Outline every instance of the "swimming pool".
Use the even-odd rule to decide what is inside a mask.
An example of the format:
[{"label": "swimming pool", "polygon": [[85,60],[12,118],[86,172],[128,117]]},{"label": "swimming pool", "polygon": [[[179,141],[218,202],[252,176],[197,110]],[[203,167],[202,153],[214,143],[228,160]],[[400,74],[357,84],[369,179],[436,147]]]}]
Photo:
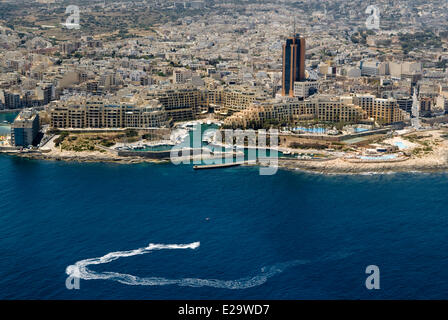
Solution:
[{"label": "swimming pool", "polygon": [[297,131],[302,131],[308,133],[321,134],[325,134],[327,131],[327,129],[323,128],[311,128],[297,127],[292,130]]},{"label": "swimming pool", "polygon": [[401,141],[397,141],[399,142],[395,142],[394,145],[398,147],[401,150],[406,149],[409,147]]},{"label": "swimming pool", "polygon": [[173,145],[162,145],[148,146],[146,145],[141,148],[137,148],[132,151],[150,151],[157,152],[166,151],[170,151],[173,147]]}]

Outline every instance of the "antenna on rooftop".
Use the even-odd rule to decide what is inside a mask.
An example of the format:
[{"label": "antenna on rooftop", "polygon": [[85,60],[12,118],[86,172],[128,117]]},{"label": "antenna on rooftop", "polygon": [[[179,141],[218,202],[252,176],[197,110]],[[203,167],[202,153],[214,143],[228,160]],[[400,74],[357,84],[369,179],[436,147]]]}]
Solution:
[{"label": "antenna on rooftop", "polygon": [[297,33],[296,32],[296,19],[294,15],[294,20],[293,29],[294,27],[293,32],[293,36],[295,37]]}]

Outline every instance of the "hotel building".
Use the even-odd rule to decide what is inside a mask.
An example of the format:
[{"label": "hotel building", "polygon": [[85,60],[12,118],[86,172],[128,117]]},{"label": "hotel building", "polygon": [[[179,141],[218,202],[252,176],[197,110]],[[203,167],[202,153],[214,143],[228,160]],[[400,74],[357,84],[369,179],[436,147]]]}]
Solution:
[{"label": "hotel building", "polygon": [[297,81],[301,81],[305,80],[305,38],[296,35],[296,36],[287,38],[286,42],[283,46],[283,56],[282,85],[282,95],[294,97],[294,83]]},{"label": "hotel building", "polygon": [[207,98],[199,89],[188,86],[184,86],[173,89],[156,90],[147,92],[143,99],[156,99],[163,106],[168,118],[172,119],[174,122],[193,119],[196,114],[202,112],[202,110],[207,108]]},{"label": "hotel building", "polygon": [[32,109],[25,109],[19,113],[11,126],[11,145],[18,147],[26,147],[37,144],[36,140],[40,129],[39,116],[37,112]]},{"label": "hotel building", "polygon": [[390,124],[402,122],[408,117],[408,114],[402,110],[396,100],[392,98],[386,99],[379,99],[372,95],[354,95],[353,100],[354,104],[358,105],[364,109],[367,113],[368,117],[374,119],[377,123],[384,124]]},{"label": "hotel building", "polygon": [[316,119],[321,122],[335,123],[339,122],[354,123],[368,119],[367,114],[361,107],[354,105],[351,97],[341,97],[320,96],[300,101],[299,100],[282,102],[266,102],[252,105],[251,107],[235,114],[225,120],[226,125],[238,127],[247,127],[252,125],[261,126],[268,120],[273,120],[285,123],[293,123],[297,121],[312,120]]},{"label": "hotel building", "polygon": [[82,101],[76,102],[72,101],[63,103],[53,104],[48,110],[50,117],[50,126],[53,128],[149,128],[166,126],[170,125],[165,112],[163,106],[155,102],[140,106],[122,103],[109,103],[101,101]]}]

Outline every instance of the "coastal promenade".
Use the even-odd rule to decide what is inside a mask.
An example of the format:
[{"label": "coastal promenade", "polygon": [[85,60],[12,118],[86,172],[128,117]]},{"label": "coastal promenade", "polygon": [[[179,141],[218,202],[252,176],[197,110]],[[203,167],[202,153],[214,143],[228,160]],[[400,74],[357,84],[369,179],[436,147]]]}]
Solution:
[{"label": "coastal promenade", "polygon": [[[279,168],[332,174],[354,174],[374,172],[399,172],[422,171],[426,172],[439,171],[448,171],[448,131],[443,129],[412,132],[384,140],[391,144],[398,144],[404,149],[393,153],[387,153],[383,155],[364,155],[358,151],[341,152],[320,150],[313,151],[290,148],[278,148],[278,152],[285,152],[289,156],[280,155],[278,162]],[[14,148],[2,148],[0,152],[28,158],[47,160],[83,162],[110,162],[127,164],[134,163],[151,162],[155,163],[171,161],[171,149],[158,151],[132,150],[118,150],[97,144],[95,151],[81,151],[65,150],[55,144],[58,135],[51,137],[43,148],[32,150],[18,150]],[[206,154],[190,150],[190,154],[180,153],[177,160],[181,163],[190,163],[190,161],[198,161],[218,159],[228,156],[228,154],[219,152],[215,154],[211,151]],[[245,155],[240,151],[239,156],[236,151],[231,151],[232,158]],[[154,140],[153,145],[158,143]]]}]

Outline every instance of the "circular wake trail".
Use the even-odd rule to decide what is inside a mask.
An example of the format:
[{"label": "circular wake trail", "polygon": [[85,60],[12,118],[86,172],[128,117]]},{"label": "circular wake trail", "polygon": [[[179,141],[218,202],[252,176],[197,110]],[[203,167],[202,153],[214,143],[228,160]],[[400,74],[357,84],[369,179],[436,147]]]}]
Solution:
[{"label": "circular wake trail", "polygon": [[82,260],[66,268],[66,272],[69,276],[85,280],[111,280],[127,285],[156,286],[173,285],[193,287],[208,287],[228,289],[245,289],[255,287],[263,284],[270,278],[281,273],[286,269],[295,266],[308,263],[308,261],[300,260],[296,260],[262,268],[259,274],[251,277],[247,277],[235,280],[202,279],[196,278],[169,279],[161,277],[139,277],[132,275],[113,272],[95,272],[89,269],[88,266],[95,265],[106,264],[121,258],[142,255],[149,253],[156,250],[176,250],[197,249],[200,245],[200,241],[188,244],[151,244],[147,247],[128,251],[111,252],[101,257]]}]

